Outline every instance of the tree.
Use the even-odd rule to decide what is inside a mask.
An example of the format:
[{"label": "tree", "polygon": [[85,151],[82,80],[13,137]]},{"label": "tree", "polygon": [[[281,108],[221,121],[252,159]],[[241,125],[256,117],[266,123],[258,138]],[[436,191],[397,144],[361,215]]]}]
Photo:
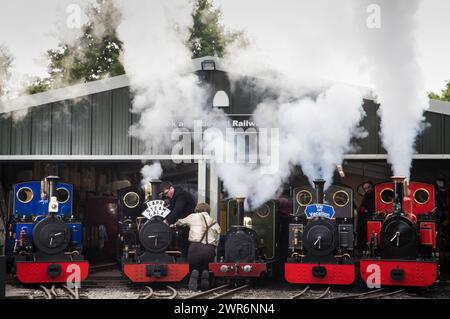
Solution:
[{"label": "tree", "polygon": [[450,103],[450,80],[449,80],[446,85],[445,89],[442,90],[440,95],[433,92],[429,92],[428,95],[430,99],[434,99],[444,101],[449,101]]},{"label": "tree", "polygon": [[188,40],[188,44],[191,49],[193,58],[196,58],[204,56],[214,56],[223,57],[227,46],[243,36],[243,32],[235,32],[227,31],[224,26],[220,22],[222,13],[221,13],[220,9],[214,8],[212,0],[197,0],[195,4],[192,16],[193,18],[193,25],[190,29],[190,36]]},{"label": "tree", "polygon": [[11,76],[11,67],[14,59],[13,58],[10,52],[5,46],[1,45],[0,46],[0,96],[4,96],[7,92],[6,85]]},{"label": "tree", "polygon": [[72,43],[61,43],[57,49],[48,50],[47,55],[49,59],[48,72],[50,77],[42,79],[36,79],[27,89],[27,93],[32,94],[81,82],[86,82],[98,80],[106,77],[124,74],[125,70],[120,60],[122,48],[122,43],[118,38],[116,30],[121,20],[121,13],[111,0],[97,0],[95,4],[90,5],[85,11],[88,21],[82,26],[80,36]]},{"label": "tree", "polygon": [[[82,28],[82,32],[74,43],[61,43],[58,48],[46,51],[49,61],[48,68],[49,78],[37,78],[33,80],[26,90],[29,95],[81,82],[87,82],[118,75],[124,74],[125,70],[120,60],[123,44],[118,37],[116,30],[121,21],[121,13],[111,0],[98,0],[85,11],[89,21]],[[212,0],[195,0],[192,16],[194,21],[187,44],[191,49],[193,58],[209,55],[221,57],[225,54],[226,47],[235,41],[244,38],[242,32],[230,32],[220,23],[221,17],[221,11],[213,7]]]}]

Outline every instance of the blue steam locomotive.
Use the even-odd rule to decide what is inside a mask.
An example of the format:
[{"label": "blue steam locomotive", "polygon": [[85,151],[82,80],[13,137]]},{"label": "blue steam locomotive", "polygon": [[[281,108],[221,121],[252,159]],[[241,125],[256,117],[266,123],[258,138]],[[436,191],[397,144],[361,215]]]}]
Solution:
[{"label": "blue steam locomotive", "polygon": [[89,265],[81,254],[82,248],[82,223],[73,217],[73,185],[58,182],[59,178],[55,176],[50,176],[41,181],[32,181],[14,184],[10,196],[10,218],[7,237],[7,252],[18,280],[23,283],[57,283],[80,282],[87,277]]}]

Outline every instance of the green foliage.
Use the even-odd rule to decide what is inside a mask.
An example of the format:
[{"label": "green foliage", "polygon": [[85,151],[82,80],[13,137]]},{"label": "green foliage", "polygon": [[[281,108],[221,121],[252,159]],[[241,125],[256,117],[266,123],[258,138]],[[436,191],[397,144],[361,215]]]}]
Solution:
[{"label": "green foliage", "polygon": [[51,89],[52,85],[50,78],[43,78],[45,79],[36,78],[31,84],[30,83],[26,89],[26,93],[29,94],[34,94],[43,92],[47,91]]},{"label": "green foliage", "polygon": [[[72,43],[60,43],[57,49],[47,50],[47,56],[49,60],[48,68],[49,78],[38,78],[30,83],[26,90],[29,95],[82,82],[93,81],[112,76],[124,74],[125,70],[120,60],[123,44],[118,37],[116,30],[122,19],[120,11],[115,6],[112,0],[97,0],[96,4],[89,6],[85,12],[88,19],[87,23],[83,26],[79,37]],[[244,38],[242,32],[228,32],[221,23],[221,11],[213,7],[212,0],[196,0],[192,14],[193,20],[193,26],[190,30],[190,36],[187,44],[191,49],[193,58],[210,55],[221,57],[226,53],[227,46],[237,40]]]},{"label": "green foliage", "polygon": [[447,101],[450,102],[450,79],[447,83],[445,88],[441,91],[441,95],[437,94],[433,92],[429,92],[428,95],[430,99],[434,99],[443,101]]},{"label": "green foliage", "polygon": [[211,0],[197,0],[195,4],[192,16],[193,18],[193,26],[190,30],[190,36],[188,42],[188,44],[191,49],[193,58],[196,58],[204,56],[215,56],[222,57],[225,53],[227,46],[243,36],[243,32],[228,32],[220,22],[221,18],[221,10],[214,8]]},{"label": "green foliage", "polygon": [[43,79],[38,79],[30,84],[26,91],[31,94],[82,82],[86,82],[93,81],[112,76],[120,75],[126,73],[120,59],[123,44],[119,39],[116,31],[117,27],[121,20],[121,15],[119,11],[111,0],[97,0],[96,4],[89,6],[85,12],[88,19],[87,23],[82,26],[80,36],[72,43],[61,43],[57,49],[48,50],[47,55],[49,59],[48,72],[50,77]]}]

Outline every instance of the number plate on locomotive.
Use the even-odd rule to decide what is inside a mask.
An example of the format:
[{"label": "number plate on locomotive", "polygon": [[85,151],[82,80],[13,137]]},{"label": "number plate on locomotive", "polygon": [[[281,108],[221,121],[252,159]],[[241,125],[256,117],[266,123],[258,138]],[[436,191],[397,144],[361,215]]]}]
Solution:
[{"label": "number plate on locomotive", "polygon": [[331,219],[334,217],[335,213],[334,207],[330,205],[322,204],[313,204],[307,206],[305,212],[307,218],[314,218],[321,217]]}]

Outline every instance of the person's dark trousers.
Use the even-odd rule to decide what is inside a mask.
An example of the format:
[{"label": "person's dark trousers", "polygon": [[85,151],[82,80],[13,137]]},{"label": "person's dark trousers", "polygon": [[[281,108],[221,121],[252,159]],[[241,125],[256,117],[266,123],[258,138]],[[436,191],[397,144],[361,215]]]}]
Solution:
[{"label": "person's dark trousers", "polygon": [[188,250],[190,245],[189,240],[189,228],[187,227],[183,227],[182,230],[181,240],[182,239],[181,245],[181,249],[183,256],[186,256],[188,254]]},{"label": "person's dark trousers", "polygon": [[171,242],[169,248],[169,250],[176,250],[181,252],[183,257],[186,258],[188,253],[189,241],[189,228],[187,227],[178,227],[175,232],[172,232]]},{"label": "person's dark trousers", "polygon": [[200,273],[204,270],[209,270],[208,264],[214,261],[216,248],[214,245],[212,245],[194,242],[190,244],[188,251],[188,260],[190,267],[190,271],[197,269]]},{"label": "person's dark trousers", "polygon": [[5,284],[6,278],[6,256],[0,256],[0,299],[3,298],[5,298],[6,290],[5,292],[5,288],[6,282]]}]

